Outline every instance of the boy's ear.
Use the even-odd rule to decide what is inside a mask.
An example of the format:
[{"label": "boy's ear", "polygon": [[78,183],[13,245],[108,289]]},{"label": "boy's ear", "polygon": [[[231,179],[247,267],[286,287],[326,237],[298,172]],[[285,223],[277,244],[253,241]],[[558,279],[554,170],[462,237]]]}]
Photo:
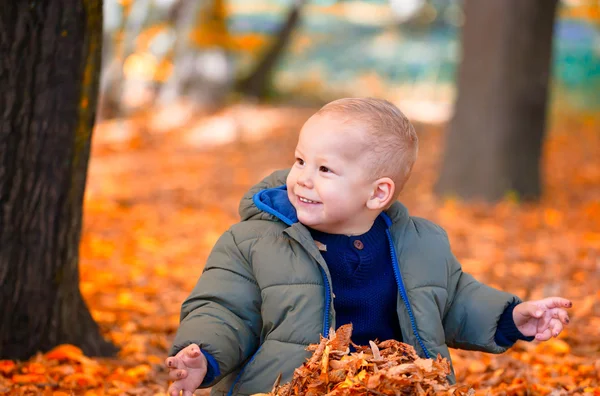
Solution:
[{"label": "boy's ear", "polygon": [[367,202],[367,208],[374,210],[382,210],[386,208],[390,203],[394,197],[395,189],[395,184],[389,177],[384,177],[376,181],[373,186],[373,190],[371,196]]}]

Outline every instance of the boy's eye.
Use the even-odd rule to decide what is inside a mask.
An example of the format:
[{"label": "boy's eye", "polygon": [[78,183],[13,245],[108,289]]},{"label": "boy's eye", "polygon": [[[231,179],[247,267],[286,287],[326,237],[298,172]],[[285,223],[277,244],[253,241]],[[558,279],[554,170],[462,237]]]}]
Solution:
[{"label": "boy's eye", "polygon": [[304,165],[304,160],[300,158],[296,158],[296,162],[300,165]]},{"label": "boy's eye", "polygon": [[327,173],[331,171],[330,169],[324,166],[320,166],[319,171]]}]

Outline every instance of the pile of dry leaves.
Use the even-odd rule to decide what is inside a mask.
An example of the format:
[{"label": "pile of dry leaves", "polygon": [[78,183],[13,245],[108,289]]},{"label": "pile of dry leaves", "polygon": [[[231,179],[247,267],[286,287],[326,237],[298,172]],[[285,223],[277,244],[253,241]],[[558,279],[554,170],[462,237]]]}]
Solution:
[{"label": "pile of dry leaves", "polygon": [[[412,346],[395,340],[388,340],[376,343],[370,340],[370,346],[359,346],[351,342],[352,325],[343,325],[328,338],[321,338],[321,343],[309,345],[308,350],[314,351],[311,358],[294,372],[293,380],[280,387],[278,378],[271,393],[253,395],[257,396],[276,396],[299,395],[308,396],[327,395],[332,396],[355,395],[430,395],[434,394],[467,395],[475,394],[472,390],[464,386],[450,386],[446,378],[450,371],[450,363],[439,355],[436,359],[423,359],[418,356]],[[351,343],[356,351],[351,353],[350,348]]]}]

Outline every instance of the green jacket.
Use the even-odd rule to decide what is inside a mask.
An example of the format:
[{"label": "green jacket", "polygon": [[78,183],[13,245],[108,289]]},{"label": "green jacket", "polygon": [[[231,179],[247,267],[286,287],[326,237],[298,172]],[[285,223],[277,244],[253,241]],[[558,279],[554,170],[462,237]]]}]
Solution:
[{"label": "green jacket", "polygon": [[[255,186],[245,195],[240,204],[241,222],[234,225],[219,239],[209,257],[202,275],[192,292],[182,305],[181,322],[171,351],[172,355],[191,343],[196,343],[217,360],[221,374],[211,383],[213,395],[246,395],[269,391],[280,371],[282,384],[291,380],[294,369],[302,365],[310,353],[304,349],[336,326],[330,275],[327,266],[307,229],[297,221],[285,189],[286,171],[277,171]],[[385,212],[389,227],[388,233],[398,286],[397,312],[404,342],[411,344],[422,357],[435,357],[438,353],[450,360],[449,347],[499,353],[507,349],[495,344],[494,337],[500,315],[509,304],[521,301],[515,296],[483,285],[463,271],[450,249],[447,235],[442,228],[426,220],[409,216],[403,204],[395,203]],[[456,381],[451,373],[449,381]]]}]

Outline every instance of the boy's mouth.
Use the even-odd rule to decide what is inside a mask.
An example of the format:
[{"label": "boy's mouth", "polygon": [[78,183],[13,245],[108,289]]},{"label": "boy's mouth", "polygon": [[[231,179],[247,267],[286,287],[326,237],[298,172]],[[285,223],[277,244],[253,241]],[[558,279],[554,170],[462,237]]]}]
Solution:
[{"label": "boy's mouth", "polygon": [[311,204],[317,204],[321,203],[321,202],[310,200],[306,198],[299,196],[297,196],[300,201],[304,203]]}]

